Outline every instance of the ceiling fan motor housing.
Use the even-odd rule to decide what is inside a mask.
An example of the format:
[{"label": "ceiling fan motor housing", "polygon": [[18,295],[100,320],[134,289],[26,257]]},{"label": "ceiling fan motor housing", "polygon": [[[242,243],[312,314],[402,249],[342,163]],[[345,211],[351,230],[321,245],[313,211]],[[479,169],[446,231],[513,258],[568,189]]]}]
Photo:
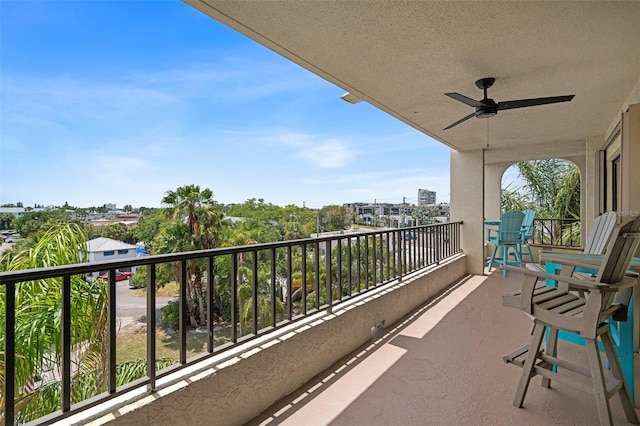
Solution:
[{"label": "ceiling fan motor housing", "polygon": [[478,118],[490,118],[496,116],[498,111],[498,105],[493,99],[488,98],[481,100],[476,108],[475,116]]}]

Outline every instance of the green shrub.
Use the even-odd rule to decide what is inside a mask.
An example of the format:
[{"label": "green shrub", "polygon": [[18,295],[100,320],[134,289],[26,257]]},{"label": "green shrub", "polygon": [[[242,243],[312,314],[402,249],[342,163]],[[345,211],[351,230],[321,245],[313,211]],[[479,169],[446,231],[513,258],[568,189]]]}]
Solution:
[{"label": "green shrub", "polygon": [[166,306],[161,309],[162,315],[162,320],[165,325],[166,326],[175,330],[179,330],[179,317],[180,301],[170,301]]},{"label": "green shrub", "polygon": [[136,270],[135,274],[132,275],[130,279],[130,283],[132,287],[139,288],[146,288],[147,284],[147,267],[143,265],[144,266],[139,266]]}]

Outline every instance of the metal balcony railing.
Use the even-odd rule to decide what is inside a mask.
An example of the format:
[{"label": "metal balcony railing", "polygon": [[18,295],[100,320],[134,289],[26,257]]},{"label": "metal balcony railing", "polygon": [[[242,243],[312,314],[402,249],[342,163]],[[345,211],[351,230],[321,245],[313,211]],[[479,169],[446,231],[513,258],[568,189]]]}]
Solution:
[{"label": "metal balcony railing", "polygon": [[[230,349],[246,341],[263,335],[321,310],[329,310],[355,296],[397,279],[411,272],[434,265],[461,252],[460,239],[461,222],[326,236],[315,238],[136,258],[131,260],[91,263],[0,273],[0,283],[4,290],[4,371],[3,408],[5,425],[21,422],[19,408],[13,407],[19,390],[14,380],[17,356],[15,342],[16,313],[22,306],[16,306],[16,290],[36,280],[59,280],[61,311],[51,315],[59,315],[62,354],[58,354],[59,363],[55,377],[49,378],[60,385],[60,400],[54,412],[43,412],[35,423],[47,424],[83,410],[142,385],[150,391],[156,388],[156,380],[195,362]],[[179,285],[179,319],[177,359],[169,368],[158,368],[156,349],[157,342],[156,291],[146,291],[146,372],[140,379],[118,386],[116,350],[118,346],[116,276],[116,270],[143,266],[147,267],[147,289],[155,289],[157,273],[164,265],[170,265],[176,274]],[[77,280],[86,280],[91,273],[108,270],[108,280],[95,280],[93,286],[106,286],[108,318],[105,331],[107,364],[104,368],[103,387],[83,400],[75,400],[71,391],[78,383],[76,360],[84,342],[72,341],[73,318],[72,287]],[[193,298],[192,287],[194,264],[199,271],[205,287],[206,311],[206,351],[188,359],[189,311],[188,298]],[[223,327],[215,317],[213,307],[230,315]]]},{"label": "metal balcony railing", "polygon": [[581,225],[579,219],[559,219],[555,218],[547,219],[543,219],[535,218],[534,225],[535,230],[533,244],[562,247],[580,247],[581,243]]}]

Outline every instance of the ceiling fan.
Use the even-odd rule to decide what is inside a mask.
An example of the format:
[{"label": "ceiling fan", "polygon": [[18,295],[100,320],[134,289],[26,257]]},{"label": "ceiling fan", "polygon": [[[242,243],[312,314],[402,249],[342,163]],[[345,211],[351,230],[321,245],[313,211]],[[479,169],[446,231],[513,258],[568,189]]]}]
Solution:
[{"label": "ceiling fan", "polygon": [[470,106],[475,107],[475,112],[459,120],[445,128],[443,130],[449,129],[473,117],[482,118],[487,118],[494,117],[499,111],[548,104],[571,101],[575,95],[570,95],[540,98],[513,100],[496,103],[493,99],[487,97],[487,89],[491,87],[495,82],[495,78],[488,77],[476,81],[475,83],[478,88],[484,91],[484,97],[480,102],[458,93],[445,93],[446,96]]}]

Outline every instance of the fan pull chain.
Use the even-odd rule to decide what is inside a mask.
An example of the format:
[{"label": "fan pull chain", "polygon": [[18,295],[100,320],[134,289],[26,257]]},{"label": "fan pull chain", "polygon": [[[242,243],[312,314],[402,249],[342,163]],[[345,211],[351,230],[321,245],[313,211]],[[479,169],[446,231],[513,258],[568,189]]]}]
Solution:
[{"label": "fan pull chain", "polygon": [[486,122],[486,148],[488,151],[489,147],[489,120],[485,120]]}]

